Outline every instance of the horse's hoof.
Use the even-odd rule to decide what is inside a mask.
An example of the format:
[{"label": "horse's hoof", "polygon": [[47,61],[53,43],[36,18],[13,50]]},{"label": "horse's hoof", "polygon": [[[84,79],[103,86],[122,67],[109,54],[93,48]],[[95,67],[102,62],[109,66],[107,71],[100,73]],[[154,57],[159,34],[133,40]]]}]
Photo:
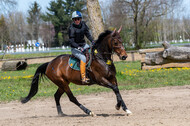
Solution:
[{"label": "horse's hoof", "polygon": [[97,116],[96,115],[96,114],[93,113],[95,112],[90,112],[89,115],[93,117]]},{"label": "horse's hoof", "polygon": [[132,115],[132,112],[131,111],[127,109],[128,110],[125,110],[127,114],[127,116]]},{"label": "horse's hoof", "polygon": [[66,114],[62,113],[58,113],[58,116],[61,117],[68,116]]},{"label": "horse's hoof", "polygon": [[117,105],[115,106],[116,110],[119,110],[121,108],[117,106]]}]

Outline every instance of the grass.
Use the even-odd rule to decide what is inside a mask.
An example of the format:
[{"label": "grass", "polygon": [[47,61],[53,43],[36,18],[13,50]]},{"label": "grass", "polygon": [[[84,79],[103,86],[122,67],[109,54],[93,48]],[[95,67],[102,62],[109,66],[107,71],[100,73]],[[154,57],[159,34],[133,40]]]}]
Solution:
[{"label": "grass", "polygon": [[[130,89],[147,88],[158,87],[167,86],[171,86],[186,85],[190,84],[190,68],[177,68],[163,69],[145,70],[141,70],[140,67],[140,62],[130,63],[129,63],[122,62],[118,63],[119,66],[125,66],[121,68],[118,67],[117,75],[117,79],[119,80],[120,85],[122,88],[123,89]],[[115,64],[117,65],[117,63]]]},{"label": "grass", "polygon": [[[138,62],[117,62],[115,63],[117,71],[117,78],[120,90],[128,90],[132,89],[151,88],[156,87],[169,86],[186,85],[190,84],[190,68],[175,68],[165,69],[145,70],[141,70],[140,67],[140,61],[136,61]],[[28,96],[27,95],[30,89],[30,84],[32,80],[32,76],[33,76],[37,68],[40,64],[34,64],[28,66],[27,70],[6,72],[0,71],[0,102],[4,102],[9,101],[18,100],[22,97]],[[80,86],[72,84],[70,84],[70,87],[74,95],[84,94],[95,93],[105,91],[110,91],[112,90],[97,85],[89,86]],[[39,86],[39,90],[37,94],[34,98],[45,97],[53,96],[57,89],[57,88],[50,80],[46,79],[43,80],[45,81],[41,81]]]},{"label": "grass", "polygon": [[2,59],[2,56],[5,60],[6,59],[19,59],[26,58],[30,57],[30,58],[34,57],[38,57],[51,56],[56,56],[64,54],[69,54],[72,52],[68,51],[70,52],[54,52],[44,53],[40,53],[26,54],[18,54],[14,55],[10,54],[6,54],[4,57],[3,56],[4,55],[0,55],[0,59]]}]

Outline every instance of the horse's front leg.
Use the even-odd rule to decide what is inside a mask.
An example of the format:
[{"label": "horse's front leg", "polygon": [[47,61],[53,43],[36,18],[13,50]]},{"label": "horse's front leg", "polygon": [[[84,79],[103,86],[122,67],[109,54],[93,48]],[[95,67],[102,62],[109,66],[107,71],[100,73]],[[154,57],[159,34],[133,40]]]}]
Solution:
[{"label": "horse's front leg", "polygon": [[[122,102],[117,96],[117,103],[115,107],[118,111],[119,110],[121,106]],[[109,79],[109,82],[117,86],[118,84],[117,85],[117,80],[114,76],[110,81]]]},{"label": "horse's front leg", "polygon": [[116,95],[117,101],[116,110],[118,106],[118,110],[120,107],[121,105],[122,107],[122,108],[125,112],[126,110],[127,115],[129,115],[133,113],[128,109],[123,100],[118,88],[117,84],[113,84],[109,81],[103,77],[102,76],[102,80],[101,78],[103,85],[103,86],[108,87],[112,89]]}]

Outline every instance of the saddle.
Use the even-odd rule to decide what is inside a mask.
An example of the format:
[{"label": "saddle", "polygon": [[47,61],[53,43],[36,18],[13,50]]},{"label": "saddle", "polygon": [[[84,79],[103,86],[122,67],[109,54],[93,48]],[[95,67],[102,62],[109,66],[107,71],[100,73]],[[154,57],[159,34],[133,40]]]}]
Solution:
[{"label": "saddle", "polygon": [[[75,70],[80,71],[80,60],[77,58],[72,54],[69,59],[68,63],[71,68]],[[86,68],[89,68],[91,64],[92,60],[91,59],[91,48],[87,48],[83,53],[85,54],[87,63],[86,64]]]}]

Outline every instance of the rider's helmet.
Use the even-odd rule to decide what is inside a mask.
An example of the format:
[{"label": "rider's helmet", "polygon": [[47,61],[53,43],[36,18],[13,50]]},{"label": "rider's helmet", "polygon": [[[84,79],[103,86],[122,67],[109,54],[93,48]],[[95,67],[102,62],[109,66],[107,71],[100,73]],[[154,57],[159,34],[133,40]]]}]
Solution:
[{"label": "rider's helmet", "polygon": [[82,13],[78,11],[74,11],[72,14],[72,19],[75,18],[82,18]]}]

